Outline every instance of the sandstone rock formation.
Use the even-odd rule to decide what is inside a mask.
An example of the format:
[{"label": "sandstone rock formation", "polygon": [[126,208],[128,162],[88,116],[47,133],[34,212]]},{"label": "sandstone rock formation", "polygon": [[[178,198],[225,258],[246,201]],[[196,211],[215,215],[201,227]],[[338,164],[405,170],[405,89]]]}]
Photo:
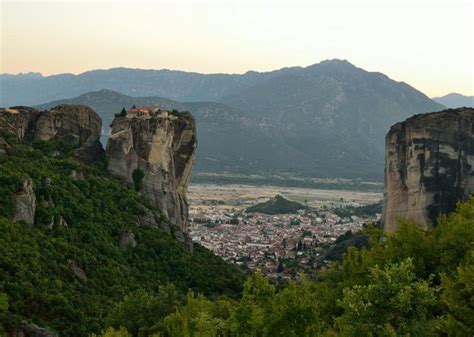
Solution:
[{"label": "sandstone rock formation", "polygon": [[19,138],[25,138],[31,140],[53,140],[62,141],[73,147],[75,156],[79,159],[85,162],[89,162],[99,159],[104,152],[99,140],[101,133],[102,122],[100,117],[91,108],[82,105],[64,104],[55,107],[48,111],[40,111],[33,108],[18,106],[20,107],[4,108],[0,109],[0,130],[6,131],[15,135]]},{"label": "sandstone rock formation", "polygon": [[25,138],[33,135],[37,119],[40,117],[41,112],[33,108],[29,107],[21,106],[9,108],[0,108],[0,130],[5,131],[11,133],[15,135],[19,138]]},{"label": "sandstone rock formation", "polygon": [[9,150],[10,150],[10,146],[5,140],[3,137],[0,137],[0,156],[8,154]]},{"label": "sandstone rock formation", "polygon": [[12,220],[15,222],[20,221],[24,221],[30,224],[34,223],[36,208],[36,197],[33,186],[33,182],[30,177],[23,179],[23,184],[21,190],[15,194],[14,199],[15,205],[15,209]]},{"label": "sandstone rock formation", "polygon": [[152,206],[160,210],[162,214],[172,223],[178,225],[182,231],[186,230],[188,214],[188,204],[186,198],[186,192],[190,178],[192,166],[195,160],[195,150],[197,145],[195,123],[193,117],[188,113],[174,113],[157,110],[151,111],[130,111],[124,116],[116,118],[111,125],[111,134],[108,141],[106,153],[109,163],[110,172],[135,185],[136,189],[141,191]]},{"label": "sandstone rock formation", "polygon": [[43,328],[33,323],[29,323],[25,320],[21,321],[19,326],[20,330],[16,335],[18,336],[33,337],[59,337],[56,333],[45,328]]},{"label": "sandstone rock formation", "polygon": [[123,250],[125,250],[130,247],[133,248],[137,246],[137,243],[135,239],[135,235],[131,232],[123,232],[119,244],[120,248]]},{"label": "sandstone rock formation", "polygon": [[432,113],[417,115],[392,126],[386,137],[385,168],[385,199],[382,220],[385,230],[393,232],[396,228],[396,217],[412,218],[419,226],[426,228],[433,226],[438,215],[453,211],[458,200],[464,199],[469,195],[474,193],[474,108],[459,108]]},{"label": "sandstone rock formation", "polygon": [[[166,112],[154,109],[144,112],[137,108],[124,116],[116,118],[112,125],[112,131],[107,148],[107,156],[109,160],[109,171],[132,184],[144,195],[153,209],[145,208],[144,214],[138,217],[138,222],[142,225],[159,227],[168,232],[173,232],[172,225],[176,225],[182,230],[174,235],[178,240],[185,241],[183,234],[186,228],[188,215],[188,206],[186,198],[186,192],[195,158],[196,140],[195,121],[189,113]],[[92,162],[100,158],[104,151],[99,141],[102,124],[101,118],[89,107],[81,105],[63,104],[46,111],[41,111],[27,107],[0,108],[0,131],[11,133],[22,139],[33,141],[44,141],[53,140],[63,142],[74,149],[74,156],[84,162]],[[26,180],[22,191],[17,194],[17,209],[14,217],[15,221],[23,220],[30,223],[34,223],[35,202],[32,180]],[[8,154],[9,144],[0,136],[0,155]],[[73,172],[73,177],[81,180],[82,173]],[[60,225],[68,226],[64,221],[60,221]],[[168,218],[170,224],[161,217]]]},{"label": "sandstone rock formation", "polygon": [[50,110],[41,113],[36,123],[34,137],[35,140],[57,140],[62,141],[74,147],[75,156],[85,162],[91,162],[100,157],[103,151],[102,146],[99,140],[101,135],[102,121],[98,114],[89,107],[81,105],[64,104],[57,106]]}]

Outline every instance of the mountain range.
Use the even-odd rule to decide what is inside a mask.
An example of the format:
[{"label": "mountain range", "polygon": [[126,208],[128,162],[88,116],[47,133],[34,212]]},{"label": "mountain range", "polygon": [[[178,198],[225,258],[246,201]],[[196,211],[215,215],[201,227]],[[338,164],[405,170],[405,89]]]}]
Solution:
[{"label": "mountain range", "polygon": [[443,106],[405,83],[394,81],[381,73],[365,71],[344,60],[329,60],[306,67],[292,67],[269,72],[248,72],[244,74],[204,74],[165,70],[147,70],[120,68],[105,70],[95,70],[78,75],[66,74],[43,77],[25,74],[16,77],[4,76],[0,78],[3,90],[0,105],[34,104],[44,108],[67,102],[89,105],[99,113],[107,125],[122,107],[157,104],[166,109],[188,110],[196,117],[199,143],[196,170],[204,172],[271,173],[286,173],[305,176],[355,178],[379,180],[383,177],[384,136],[391,124],[418,113],[442,110]]},{"label": "mountain range", "polygon": [[474,107],[474,96],[467,96],[457,93],[451,93],[444,96],[431,98],[435,101],[449,108],[470,107]]}]

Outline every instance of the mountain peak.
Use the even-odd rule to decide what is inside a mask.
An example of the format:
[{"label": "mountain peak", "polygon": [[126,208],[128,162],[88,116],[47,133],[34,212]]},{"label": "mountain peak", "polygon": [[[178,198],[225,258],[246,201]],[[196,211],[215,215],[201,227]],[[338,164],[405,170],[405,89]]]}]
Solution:
[{"label": "mountain peak", "polygon": [[474,96],[469,96],[463,95],[459,93],[452,92],[444,96],[438,97],[433,97],[432,99],[437,102],[441,104],[442,104],[448,108],[469,107],[474,107]]},{"label": "mountain peak", "polygon": [[325,64],[342,65],[347,65],[354,66],[354,65],[345,59],[341,59],[335,58],[334,59],[330,59],[324,60],[318,63],[321,65]]},{"label": "mountain peak", "polygon": [[10,78],[25,79],[29,79],[42,78],[43,76],[41,73],[37,72],[29,72],[25,73],[19,72],[21,73],[15,74],[4,73],[0,74],[0,78]]},{"label": "mountain peak", "polygon": [[344,59],[328,59],[314,64],[307,67],[304,69],[311,71],[319,71],[328,72],[332,74],[339,73],[350,72],[358,70],[362,70],[354,65],[348,61]]},{"label": "mountain peak", "polygon": [[125,96],[125,95],[117,91],[109,89],[104,89],[106,88],[95,91],[92,91],[88,93],[84,94],[87,95],[87,94],[92,95],[99,95],[101,96],[106,95],[121,96]]},{"label": "mountain peak", "polygon": [[90,100],[94,100],[105,101],[103,100],[112,101],[119,101],[129,97],[128,96],[121,93],[120,92],[108,89],[99,89],[101,90],[87,92],[79,96],[80,98],[84,98]]},{"label": "mountain peak", "polygon": [[334,58],[336,59],[332,59],[324,60],[309,67],[315,66],[324,67],[325,67],[352,68],[357,68],[357,67],[345,59],[340,59]]}]

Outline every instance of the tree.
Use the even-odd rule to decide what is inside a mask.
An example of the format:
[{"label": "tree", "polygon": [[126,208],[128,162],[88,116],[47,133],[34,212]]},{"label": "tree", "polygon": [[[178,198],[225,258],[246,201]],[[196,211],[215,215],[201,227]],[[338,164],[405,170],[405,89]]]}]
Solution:
[{"label": "tree", "polygon": [[266,335],[269,336],[295,337],[300,336],[315,336],[322,332],[322,324],[320,319],[319,304],[313,287],[316,285],[302,277],[301,284],[296,284],[293,282],[289,282],[288,286],[272,298],[271,313],[268,318]]},{"label": "tree", "polygon": [[343,299],[338,302],[345,312],[336,320],[336,328],[345,336],[393,336],[397,335],[424,336],[435,336],[438,323],[433,315],[432,310],[437,303],[434,288],[430,287],[429,280],[416,280],[412,259],[409,258],[398,264],[391,264],[382,269],[377,265],[370,270],[370,281],[368,285],[358,285],[343,290]]},{"label": "tree", "polygon": [[125,328],[121,327],[117,330],[113,328],[109,327],[109,328],[102,332],[102,334],[98,336],[96,334],[92,334],[91,337],[133,337]]},{"label": "tree", "polygon": [[116,328],[123,326],[136,337],[140,332],[147,333],[153,331],[153,327],[162,319],[177,308],[180,301],[180,297],[175,286],[171,284],[160,286],[158,294],[149,293],[143,290],[139,290],[128,295],[111,311],[107,319],[107,324]]},{"label": "tree", "polygon": [[0,293],[0,335],[3,335],[5,332],[3,327],[1,323],[4,319],[5,318],[1,316],[5,316],[7,314],[9,305],[7,295],[4,293]]},{"label": "tree", "polygon": [[277,272],[278,273],[280,273],[284,271],[284,267],[281,261],[278,263]]},{"label": "tree", "polygon": [[135,190],[138,192],[142,189],[143,181],[145,175],[142,169],[136,168],[132,173],[132,177],[134,185]]},{"label": "tree", "polygon": [[123,107],[120,113],[116,114],[115,115],[116,118],[123,117],[125,117],[127,114],[127,112],[125,108]]},{"label": "tree", "polygon": [[446,307],[447,311],[443,318],[443,331],[449,336],[474,336],[474,252],[471,252],[470,262],[457,268],[456,274],[450,277],[444,273],[441,284],[443,291],[441,298],[442,304]]},{"label": "tree", "polygon": [[301,240],[299,240],[297,244],[297,250],[299,251],[303,250],[303,245]]},{"label": "tree", "polygon": [[232,313],[229,321],[231,331],[238,336],[260,336],[264,335],[272,305],[271,300],[275,293],[275,289],[260,272],[257,271],[253,277],[248,278],[244,285],[243,294],[239,304]]},{"label": "tree", "polygon": [[0,293],[0,314],[5,313],[8,311],[8,306],[9,306],[8,302],[8,298],[6,294],[4,293]]},{"label": "tree", "polygon": [[[189,291],[186,300],[186,304],[164,318],[164,327],[168,335],[174,337],[213,337],[222,336],[227,330],[225,323],[225,319],[227,319],[230,311],[228,300],[212,301],[207,299],[202,295],[196,295],[191,291]],[[227,312],[222,317],[223,311]],[[221,309],[227,308],[226,311]]]}]

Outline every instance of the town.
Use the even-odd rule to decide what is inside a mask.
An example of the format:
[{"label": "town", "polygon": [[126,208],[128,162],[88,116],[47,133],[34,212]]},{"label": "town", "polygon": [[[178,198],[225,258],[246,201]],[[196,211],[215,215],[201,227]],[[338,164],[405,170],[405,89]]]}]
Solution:
[{"label": "town", "polygon": [[359,232],[365,224],[376,223],[379,219],[381,214],[376,214],[366,217],[359,217],[354,215],[340,216],[325,205],[318,207],[309,207],[290,214],[278,214],[248,213],[243,206],[237,207],[224,207],[224,200],[208,200],[197,208],[191,205],[190,216],[190,234],[193,241],[202,245],[224,259],[239,266],[243,269],[259,270],[268,278],[275,281],[298,278],[302,272],[309,273],[328,263],[324,256],[326,251],[341,235]]}]

